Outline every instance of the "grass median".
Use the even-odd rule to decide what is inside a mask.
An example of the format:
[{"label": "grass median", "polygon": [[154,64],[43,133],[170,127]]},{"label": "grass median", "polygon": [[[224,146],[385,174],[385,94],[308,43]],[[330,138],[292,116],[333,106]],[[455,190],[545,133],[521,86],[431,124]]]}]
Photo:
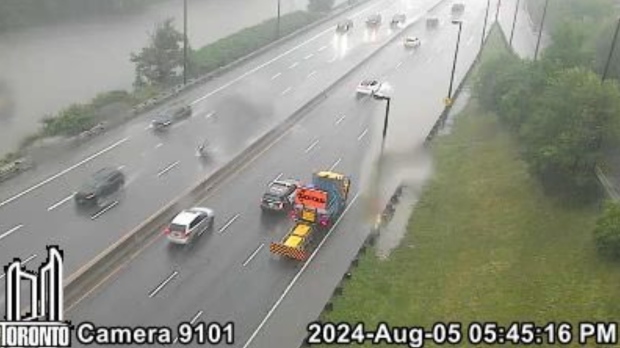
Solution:
[{"label": "grass median", "polygon": [[484,322],[492,321],[504,325],[517,321],[532,321],[539,325],[551,322],[613,321],[620,317],[620,267],[600,258],[595,249],[592,233],[599,211],[598,207],[568,208],[546,198],[520,158],[519,147],[512,135],[500,126],[495,115],[483,112],[473,98],[458,117],[451,134],[437,139],[433,146],[436,170],[411,216],[406,236],[386,261],[381,261],[371,253],[366,253],[352,272],[353,278],[345,283],[343,295],[333,299],[334,310],[320,319],[332,322],[363,322],[372,328],[381,321],[393,325],[430,327],[437,322],[461,322],[464,328],[473,321]]}]

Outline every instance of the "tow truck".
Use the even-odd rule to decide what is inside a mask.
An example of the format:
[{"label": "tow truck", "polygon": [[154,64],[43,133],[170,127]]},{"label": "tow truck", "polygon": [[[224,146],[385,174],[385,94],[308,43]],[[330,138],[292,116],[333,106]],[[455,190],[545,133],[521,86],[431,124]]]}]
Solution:
[{"label": "tow truck", "polygon": [[342,174],[329,171],[320,171],[313,174],[312,179],[312,184],[298,187],[296,192],[294,208],[291,212],[291,216],[295,224],[280,242],[271,242],[269,251],[273,254],[300,261],[307,261],[314,242],[318,235],[322,235],[332,227],[344,210],[346,206],[350,189],[350,178]]}]

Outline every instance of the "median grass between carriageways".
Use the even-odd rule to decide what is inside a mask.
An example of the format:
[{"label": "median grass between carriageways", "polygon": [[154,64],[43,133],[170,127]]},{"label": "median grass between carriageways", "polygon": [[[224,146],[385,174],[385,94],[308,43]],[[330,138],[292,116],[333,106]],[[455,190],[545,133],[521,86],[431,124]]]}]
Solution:
[{"label": "median grass between carriageways", "polygon": [[567,208],[545,197],[520,158],[518,144],[511,134],[501,128],[495,115],[483,112],[473,98],[457,118],[451,134],[437,139],[432,148],[437,171],[426,187],[410,219],[407,235],[386,261],[381,261],[371,252],[360,257],[359,266],[352,271],[353,278],[345,282],[343,295],[333,298],[334,311],[325,315],[321,320],[335,322],[363,322],[372,327],[382,321],[394,325],[431,327],[435,322],[462,322],[464,326],[473,321],[495,321],[505,325],[515,321],[533,321],[538,324],[565,321],[575,324],[584,320],[614,321],[620,316],[620,266],[600,259],[595,250],[592,234],[599,207]]}]

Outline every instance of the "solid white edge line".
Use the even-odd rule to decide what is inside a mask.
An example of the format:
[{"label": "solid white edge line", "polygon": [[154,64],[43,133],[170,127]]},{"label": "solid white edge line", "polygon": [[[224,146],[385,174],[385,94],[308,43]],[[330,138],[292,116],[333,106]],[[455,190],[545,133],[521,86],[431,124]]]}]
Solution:
[{"label": "solid white edge line", "polygon": [[148,297],[151,298],[155,296],[159,292],[175,277],[178,275],[178,271],[175,270],[171,275],[170,275],[161,283],[153,290],[149,293]]},{"label": "solid white edge line", "polygon": [[262,244],[258,246],[256,250],[244,261],[242,265],[243,267],[247,266],[260,251],[264,246],[265,245],[263,242]]},{"label": "solid white edge line", "polygon": [[117,200],[102,209],[102,210],[91,216],[91,220],[95,220],[96,219],[114,207],[120,202]]},{"label": "solid white edge line", "polygon": [[177,161],[173,163],[172,164],[165,168],[156,175],[159,177],[163,175],[175,167],[181,162],[179,161]]},{"label": "solid white edge line", "polygon": [[239,218],[240,214],[237,213],[237,214],[233,216],[233,217],[229,219],[227,223],[218,230],[218,234],[222,234],[235,220]]},{"label": "solid white edge line", "polygon": [[305,149],[305,153],[307,153],[311,151],[319,142],[318,138],[317,140],[316,140]]},{"label": "solid white edge line", "polygon": [[74,197],[75,193],[72,193],[72,194],[65,198],[61,200],[47,208],[47,211],[51,211],[55,209],[61,205],[65,203]]},{"label": "solid white edge line", "polygon": [[37,184],[32,186],[18,194],[14,195],[13,197],[9,198],[2,202],[0,202],[0,208],[7,204],[8,204],[15,200],[52,181],[74,169],[109,151],[129,140],[129,137],[126,137],[105,148],[94,154],[71,166],[57,173]]},{"label": "solid white edge line", "polygon": [[20,224],[12,228],[6,232],[0,235],[0,240],[1,240],[7,237],[18,230],[23,227],[23,224]]},{"label": "solid white edge line", "polygon": [[273,314],[278,307],[295,284],[321,248],[325,242],[336,228],[340,222],[352,206],[353,206],[359,195],[358,192],[352,199],[349,205],[345,209],[342,214],[334,224],[333,226],[307,260],[292,280],[261,322],[257,328],[246,342],[242,348],[247,348],[252,342],[265,324]]},{"label": "solid white edge line", "polygon": [[[37,257],[37,254],[34,254],[30,256],[23,261],[21,263],[22,266],[26,265],[28,263],[33,260],[33,259]],[[0,280],[4,278],[6,275],[6,273],[4,273],[0,275]]]}]

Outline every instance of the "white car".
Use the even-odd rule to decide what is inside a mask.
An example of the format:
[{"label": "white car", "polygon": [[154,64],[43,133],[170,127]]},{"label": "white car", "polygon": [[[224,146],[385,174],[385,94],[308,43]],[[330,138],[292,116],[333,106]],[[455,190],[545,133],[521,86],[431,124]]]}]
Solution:
[{"label": "white car", "polygon": [[357,96],[360,97],[366,95],[372,96],[373,95],[379,91],[381,87],[381,83],[380,83],[376,80],[370,79],[366,79],[361,82],[358,86],[356,92],[357,92]]},{"label": "white car", "polygon": [[407,48],[417,48],[421,46],[421,41],[419,38],[415,37],[406,37],[404,41],[404,46]]},{"label": "white car", "polygon": [[212,209],[201,207],[195,207],[193,208],[184,210],[176,216],[165,230],[164,232],[170,242],[177,244],[188,244],[204,233],[206,230],[212,229],[214,222],[214,213]]}]

